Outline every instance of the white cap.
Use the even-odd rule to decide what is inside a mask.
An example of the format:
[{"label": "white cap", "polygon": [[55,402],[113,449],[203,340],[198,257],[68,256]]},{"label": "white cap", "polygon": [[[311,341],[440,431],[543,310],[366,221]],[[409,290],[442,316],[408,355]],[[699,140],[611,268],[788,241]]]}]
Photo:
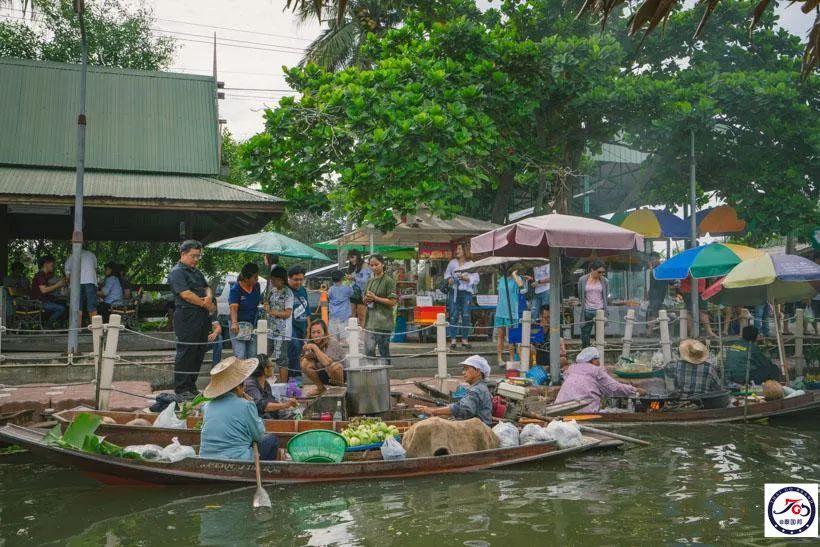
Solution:
[{"label": "white cap", "polygon": [[597,347],[592,346],[583,348],[576,358],[576,362],[581,363],[591,362],[593,360],[600,359],[600,353]]},{"label": "white cap", "polygon": [[468,366],[472,367],[478,370],[483,374],[485,378],[490,376],[491,369],[485,358],[484,358],[479,355],[472,355],[460,363],[461,365]]}]

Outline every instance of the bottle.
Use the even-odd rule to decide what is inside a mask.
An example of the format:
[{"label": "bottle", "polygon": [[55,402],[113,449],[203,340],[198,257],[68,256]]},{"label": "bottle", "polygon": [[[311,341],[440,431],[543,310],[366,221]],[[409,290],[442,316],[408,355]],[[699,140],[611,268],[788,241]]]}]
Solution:
[{"label": "bottle", "polygon": [[333,421],[342,421],[342,405],[341,401],[337,401],[336,409],[332,417]]}]

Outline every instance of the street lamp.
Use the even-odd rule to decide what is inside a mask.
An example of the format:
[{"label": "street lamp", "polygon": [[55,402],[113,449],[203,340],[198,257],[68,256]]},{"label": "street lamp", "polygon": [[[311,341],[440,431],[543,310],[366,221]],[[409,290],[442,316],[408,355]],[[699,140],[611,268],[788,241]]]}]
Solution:
[{"label": "street lamp", "polygon": [[73,355],[77,353],[80,322],[80,289],[82,261],[83,235],[83,206],[85,150],[87,58],[88,57],[86,31],[84,21],[84,0],[74,0],[74,11],[78,16],[81,38],[81,60],[79,113],[77,123],[77,150],[74,219],[72,238],[72,261],[70,285],[69,320],[68,344],[67,351],[70,363],[73,359]]}]

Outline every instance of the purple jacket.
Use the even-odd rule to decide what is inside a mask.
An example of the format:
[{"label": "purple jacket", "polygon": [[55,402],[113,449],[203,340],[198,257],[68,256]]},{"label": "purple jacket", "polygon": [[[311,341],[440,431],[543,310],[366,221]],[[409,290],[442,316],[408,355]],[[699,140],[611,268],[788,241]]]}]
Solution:
[{"label": "purple jacket", "polygon": [[597,366],[590,363],[574,363],[563,371],[564,381],[554,403],[559,403],[589,397],[593,398],[593,402],[575,412],[580,413],[595,413],[599,411],[602,396],[632,396],[637,394],[637,390],[632,386],[618,382],[607,373],[603,366]]}]

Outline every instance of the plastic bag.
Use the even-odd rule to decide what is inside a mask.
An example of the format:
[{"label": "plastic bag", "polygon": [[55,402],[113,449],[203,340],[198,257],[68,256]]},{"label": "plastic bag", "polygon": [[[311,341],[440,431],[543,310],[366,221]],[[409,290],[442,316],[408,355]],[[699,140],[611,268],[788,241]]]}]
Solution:
[{"label": "plastic bag", "polygon": [[187,426],[186,421],[179,419],[176,415],[176,402],[172,402],[159,414],[154,422],[153,427],[159,427],[183,429]]},{"label": "plastic bag", "polygon": [[551,441],[554,440],[550,435],[545,428],[535,424],[528,424],[524,426],[519,435],[519,440],[521,445],[527,445]]},{"label": "plastic bag", "polygon": [[164,448],[161,453],[163,457],[172,463],[175,462],[180,461],[189,457],[196,457],[196,453],[193,447],[180,444],[177,437],[172,437],[172,443]]},{"label": "plastic bag", "polygon": [[563,449],[577,447],[583,445],[583,439],[580,428],[574,420],[568,421],[558,421],[556,420],[549,423],[546,428],[546,432],[557,441],[559,449]]},{"label": "plastic bag", "polygon": [[519,446],[519,431],[514,425],[508,422],[502,422],[492,428],[493,433],[498,437],[500,443],[499,448],[507,448]]},{"label": "plastic bag", "polygon": [[127,452],[134,452],[140,455],[143,459],[151,461],[161,461],[163,458],[162,454],[163,450],[162,446],[151,444],[147,444],[145,445],[137,445],[127,446],[124,450]]},{"label": "plastic bag", "polygon": [[392,435],[385,440],[380,449],[384,460],[406,459],[406,451],[402,446]]}]

